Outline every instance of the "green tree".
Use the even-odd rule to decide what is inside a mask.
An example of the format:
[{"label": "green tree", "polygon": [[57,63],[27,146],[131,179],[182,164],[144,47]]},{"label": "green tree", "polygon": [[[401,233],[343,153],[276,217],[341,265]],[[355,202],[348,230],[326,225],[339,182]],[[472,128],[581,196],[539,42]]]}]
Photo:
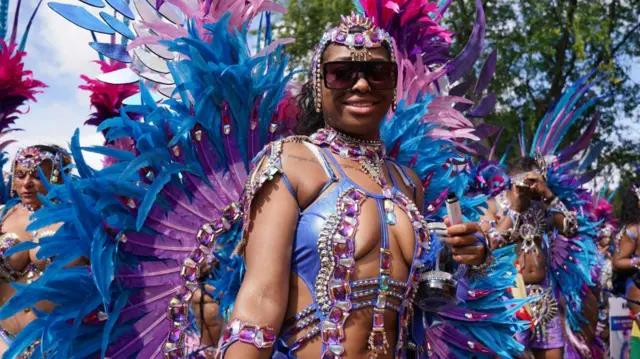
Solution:
[{"label": "green tree", "polygon": [[293,62],[299,69],[308,69],[310,63],[312,50],[326,31],[339,22],[341,15],[347,14],[355,9],[351,0],[288,0],[287,11],[283,18],[284,21],[276,27],[280,37],[294,37],[296,41],[287,47],[287,51],[292,57]]},{"label": "green tree", "polygon": [[[558,101],[564,89],[574,81],[594,70],[602,79],[590,96],[606,94],[610,96],[597,103],[596,110],[602,114],[596,140],[605,142],[602,159],[597,162],[597,170],[607,169],[604,175],[620,171],[622,183],[627,183],[637,175],[632,163],[640,158],[640,150],[634,146],[640,144],[640,85],[631,78],[632,66],[639,66],[640,48],[640,1],[636,0],[484,0],[487,25],[487,48],[498,50],[498,62],[495,76],[489,90],[497,93],[499,101],[496,110],[486,121],[502,125],[505,129],[499,148],[504,149],[520,129],[520,120],[524,119],[529,141],[532,137],[539,119]],[[453,53],[460,50],[470,33],[474,22],[475,0],[454,0],[445,20],[452,30],[459,34]],[[573,126],[567,140],[575,139],[585,126]]]}]

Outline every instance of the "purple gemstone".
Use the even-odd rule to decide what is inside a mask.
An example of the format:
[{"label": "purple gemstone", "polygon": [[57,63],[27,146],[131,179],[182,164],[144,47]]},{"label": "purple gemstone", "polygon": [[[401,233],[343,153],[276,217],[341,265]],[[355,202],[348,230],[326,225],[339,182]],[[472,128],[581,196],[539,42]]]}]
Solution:
[{"label": "purple gemstone", "polygon": [[384,188],[382,192],[383,192],[383,196],[386,198],[392,198],[393,196],[392,197],[392,192],[390,188]]},{"label": "purple gemstone", "polygon": [[380,328],[384,327],[384,312],[380,312],[374,311],[374,317],[373,324],[374,328]]},{"label": "purple gemstone", "polygon": [[374,338],[373,340],[374,346],[379,347],[383,346],[384,344],[384,333],[379,332],[374,334]]},{"label": "purple gemstone", "polygon": [[344,287],[345,286],[337,286],[332,288],[331,288],[333,296],[334,299],[339,300],[346,300],[346,291]]},{"label": "purple gemstone", "polygon": [[354,200],[358,201],[363,198],[363,196],[360,192],[356,191],[353,191],[349,193],[349,197]]},{"label": "purple gemstone", "polygon": [[335,269],[333,274],[335,279],[345,280],[348,272],[348,268],[340,265],[337,265]]},{"label": "purple gemstone", "polygon": [[360,46],[364,45],[365,42],[365,38],[363,34],[362,33],[358,33],[354,35],[354,43],[356,46]]},{"label": "purple gemstone", "polygon": [[340,224],[338,231],[341,235],[346,237],[350,237],[354,234],[355,230],[355,229],[353,226],[343,222],[343,223]]},{"label": "purple gemstone", "polygon": [[197,277],[197,268],[187,267],[183,267],[182,273],[182,277],[186,279],[184,280],[191,281],[195,281]]},{"label": "purple gemstone", "polygon": [[338,33],[336,36],[336,41],[340,42],[344,42],[346,39],[346,35],[343,33]]},{"label": "purple gemstone", "polygon": [[265,342],[271,342],[275,341],[276,337],[274,332],[270,330],[263,330],[263,335]]},{"label": "purple gemstone", "polygon": [[334,253],[340,258],[344,258],[349,257],[352,251],[352,248],[351,241],[346,241],[342,243],[335,243],[334,246]]},{"label": "purple gemstone", "polygon": [[201,249],[197,249],[192,253],[191,258],[192,259],[196,262],[201,262],[199,261],[203,258],[204,254]]},{"label": "purple gemstone", "polygon": [[383,253],[385,252],[381,253],[381,268],[385,270],[389,269],[391,264],[390,254],[388,253]]},{"label": "purple gemstone", "polygon": [[356,205],[349,205],[346,207],[345,214],[350,217],[354,217],[357,215],[358,211]]},{"label": "purple gemstone", "polygon": [[172,343],[176,343],[179,341],[180,341],[182,334],[183,333],[181,329],[175,328],[169,332],[168,341]]},{"label": "purple gemstone", "polygon": [[181,287],[178,292],[176,297],[183,301],[186,301],[191,297],[192,293],[187,287]]},{"label": "purple gemstone", "polygon": [[379,41],[380,39],[378,33],[379,32],[374,32],[371,36],[370,38],[373,43],[374,41],[374,43]]},{"label": "purple gemstone", "polygon": [[184,308],[184,304],[181,305],[176,307],[171,308],[170,311],[170,315],[173,320],[177,322],[181,322],[186,320],[186,316]]},{"label": "purple gemstone", "polygon": [[329,315],[329,319],[334,322],[336,323],[340,322],[343,316],[343,311],[336,307],[334,307],[331,311]]},{"label": "purple gemstone", "polygon": [[207,246],[212,243],[215,237],[215,235],[206,235],[201,238],[200,243],[201,244],[205,246]]},{"label": "purple gemstone", "polygon": [[240,332],[239,336],[241,340],[245,341],[249,341],[249,342],[253,341],[254,338],[256,333],[254,328],[243,328]]}]

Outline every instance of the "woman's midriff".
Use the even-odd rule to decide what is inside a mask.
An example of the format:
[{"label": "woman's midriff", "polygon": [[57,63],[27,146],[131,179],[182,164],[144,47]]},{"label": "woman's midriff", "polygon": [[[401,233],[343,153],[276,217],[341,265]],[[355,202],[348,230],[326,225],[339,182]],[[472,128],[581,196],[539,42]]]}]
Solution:
[{"label": "woman's midriff", "polygon": [[537,254],[520,252],[519,257],[519,262],[521,267],[521,271],[525,284],[539,284],[544,282],[546,278],[546,259],[538,241],[536,242]]},{"label": "woman's midriff", "polygon": [[[380,277],[379,262],[381,237],[379,217],[373,199],[367,199],[362,208],[355,244],[355,271],[350,280],[376,278]],[[345,350],[344,358],[369,358],[368,342],[373,324],[373,308],[369,307],[364,309],[352,310],[346,322],[345,329],[345,338],[342,343]],[[407,216],[396,206],[397,225],[388,226],[389,236],[389,248],[391,252],[391,278],[404,282],[408,279],[409,269],[399,245],[400,238],[404,236],[413,244],[414,240],[413,229]],[[290,292],[286,319],[290,318],[310,305],[313,301],[312,296],[303,280],[293,272],[290,281]],[[388,308],[385,312],[385,330],[389,347],[386,354],[379,353],[378,358],[383,359],[392,359],[398,333],[398,313]],[[321,336],[317,335],[293,354],[300,359],[316,359],[320,357],[322,348]],[[306,333],[312,326],[291,337],[286,343],[291,344]],[[374,295],[356,300],[359,302],[365,300],[375,299]],[[390,303],[401,304],[399,300],[386,298]]]},{"label": "woman's midriff", "polygon": [[[33,310],[29,310],[25,311],[23,310],[11,317],[4,320],[0,320],[0,326],[11,334],[16,335],[29,324],[29,323],[37,318]],[[0,283],[0,308],[16,293],[16,290],[12,287],[10,283]],[[26,283],[24,279],[17,282]]]}]

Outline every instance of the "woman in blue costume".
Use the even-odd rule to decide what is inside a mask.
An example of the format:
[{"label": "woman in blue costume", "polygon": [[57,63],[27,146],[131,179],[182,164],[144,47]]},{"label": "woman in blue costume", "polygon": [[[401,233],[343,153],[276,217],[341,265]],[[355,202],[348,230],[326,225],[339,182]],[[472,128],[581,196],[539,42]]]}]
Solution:
[{"label": "woman in blue costume", "polygon": [[[254,56],[248,53],[246,24],[236,24],[238,14],[249,14],[254,5],[235,1],[225,5],[244,8],[232,13],[223,13],[224,5],[201,2],[204,15],[215,19],[202,25],[202,16],[185,22],[188,33],[161,44],[179,55],[167,64],[175,81],[175,96],[158,105],[147,87],[141,86],[141,103],[123,108],[120,115],[102,124],[109,140],[129,137],[136,143],[136,153],[109,148],[92,149],[119,160],[100,172],[85,165],[76,135],[71,144],[80,177],[53,190],[34,227],[65,219],[63,227],[41,249],[58,255],[40,280],[22,290],[0,313],[1,318],[43,297],[58,303],[55,311],[33,322],[30,336],[41,337],[49,357],[178,358],[203,356],[203,344],[190,341],[202,326],[194,316],[195,298],[210,297],[204,303],[218,302],[225,327],[216,355],[220,357],[329,358],[383,357],[460,358],[514,357],[521,349],[513,337],[524,325],[512,318],[522,301],[501,302],[514,280],[513,251],[499,250],[488,254],[477,219],[484,196],[464,196],[468,179],[456,166],[468,158],[458,150],[477,139],[468,120],[452,107],[460,98],[448,96],[449,81],[455,84],[477,59],[484,30],[481,5],[472,43],[457,60],[448,61],[440,52],[447,49],[446,33],[435,25],[448,3],[398,2],[377,8],[369,3],[359,9],[368,15],[350,15],[323,37],[315,53],[310,84],[302,89],[298,135],[291,137],[286,68],[288,59],[275,45]],[[441,243],[437,234],[443,235],[456,263],[457,293],[447,292],[459,301],[449,308],[419,307],[418,284],[425,274],[433,274]],[[451,191],[457,195],[468,223],[450,226],[427,224],[444,218],[443,200]],[[391,36],[372,19],[375,14],[389,11],[390,29],[412,20],[421,24],[414,36]],[[64,266],[77,255],[91,258],[89,270]],[[76,7],[52,6],[68,19],[80,14]],[[484,91],[493,70],[485,72],[477,88]],[[425,277],[430,281],[451,280],[450,273],[440,273],[444,278]],[[19,349],[29,337],[24,334],[14,346]],[[205,319],[218,310],[203,308]],[[477,113],[486,112],[487,104],[478,106]],[[132,120],[131,112],[143,119]]]}]

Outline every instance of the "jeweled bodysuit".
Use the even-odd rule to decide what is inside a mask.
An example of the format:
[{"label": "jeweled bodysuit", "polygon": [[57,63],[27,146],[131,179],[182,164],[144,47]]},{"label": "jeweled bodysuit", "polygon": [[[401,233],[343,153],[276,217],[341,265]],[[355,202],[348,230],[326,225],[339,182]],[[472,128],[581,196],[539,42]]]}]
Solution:
[{"label": "jeweled bodysuit", "polygon": [[[275,345],[274,353],[281,353],[293,358],[294,353],[313,337],[321,336],[323,357],[341,357],[344,353],[344,327],[349,315],[358,310],[373,307],[373,321],[368,343],[371,354],[385,352],[389,344],[385,334],[384,314],[386,310],[397,312],[400,319],[397,342],[393,340],[390,348],[402,356],[406,347],[408,332],[408,322],[411,312],[421,256],[429,250],[430,243],[425,220],[416,206],[399,188],[392,177],[392,185],[384,187],[383,194],[369,192],[349,178],[331,152],[336,152],[344,157],[353,156],[353,149],[337,148],[334,144],[326,145],[328,137],[336,133],[323,130],[306,139],[296,138],[292,140],[306,143],[317,156],[329,179],[312,204],[300,213],[293,244],[291,270],[302,279],[313,298],[313,303],[293,317],[286,319]],[[355,269],[355,235],[359,226],[360,209],[365,201],[374,201],[379,215],[381,236],[379,270],[379,277],[353,280]],[[390,279],[391,255],[389,248],[389,226],[396,225],[394,206],[398,207],[410,217],[415,236],[414,260],[407,280]],[[259,181],[263,173],[282,173],[280,162],[283,142],[276,142],[269,147],[265,155],[268,164],[252,176],[252,182]],[[385,165],[391,174],[391,165],[399,172],[407,187],[414,187],[403,167],[386,160]],[[289,345],[284,342],[303,331],[307,332]],[[282,174],[285,183],[294,196],[295,194],[286,176]],[[257,189],[260,185],[255,183],[249,186]]]}]

